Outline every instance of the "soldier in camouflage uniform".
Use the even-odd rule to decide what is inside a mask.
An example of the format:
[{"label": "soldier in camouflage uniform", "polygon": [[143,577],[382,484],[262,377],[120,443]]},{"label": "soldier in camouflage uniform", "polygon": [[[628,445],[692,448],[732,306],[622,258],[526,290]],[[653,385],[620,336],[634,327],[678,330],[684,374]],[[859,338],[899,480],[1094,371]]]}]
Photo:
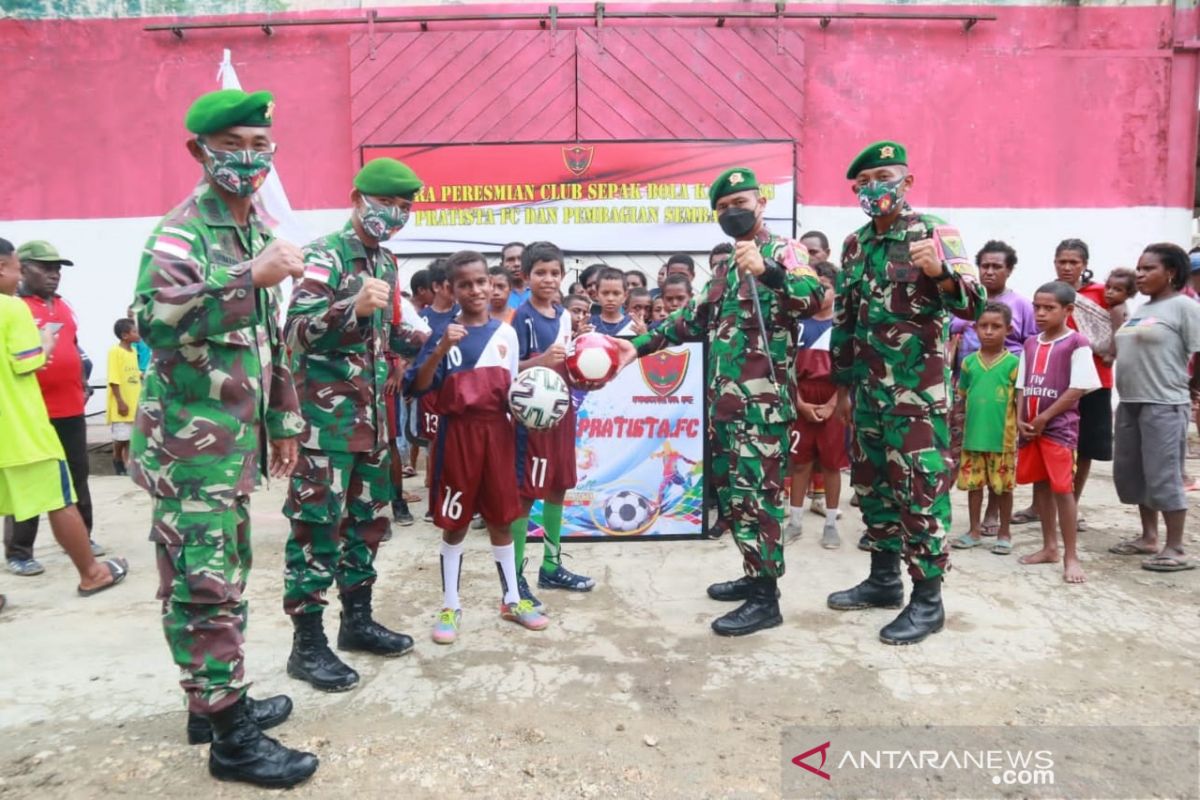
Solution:
[{"label": "soldier in camouflage uniform", "polygon": [[852,479],[871,543],[871,575],[857,587],[828,596],[829,607],[841,610],[875,607],[900,608],[904,598],[899,561],[905,559],[914,585],[909,605],[879,635],[887,644],[913,644],[942,629],[944,618],[941,596],[942,575],[950,566],[944,538],[950,524],[951,452],[946,348],[950,313],[973,321],[982,311],[986,296],[957,232],[935,217],[914,212],[903,198],[913,183],[903,146],[886,140],[869,146],[854,160],[847,173],[871,222],[846,238],[842,258],[842,282],[837,296],[831,346],[834,382],[839,386],[838,412],[853,428]]},{"label": "soldier in camouflage uniform", "polygon": [[284,478],[293,470],[303,423],[279,328],[282,280],[302,274],[301,252],[293,245],[272,239],[251,199],[269,173],[275,146],[269,134],[273,104],[270,93],[224,90],[201,96],[189,109],[185,123],[194,138],[186,142],[190,155],[203,166],[206,179],[188,199],[162,219],[144,247],[133,307],[144,338],[153,351],[132,435],[133,479],[153,496],[151,540],[156,543],[164,632],[188,698],[190,742],[210,741],[209,770],[215,777],[270,786],[290,786],[309,778],[319,765],[315,756],[284,747],[259,730],[282,722],[292,709],[285,695],[258,702],[245,697],[243,638],[247,616],[245,589],[252,560],[248,498],[263,471]]},{"label": "soldier in camouflage uniform", "polygon": [[770,234],[762,221],[766,205],[753,171],[738,167],[722,173],[710,187],[709,198],[723,231],[736,240],[733,258],[717,268],[704,291],[655,329],[621,345],[623,365],[675,343],[708,341],[709,409],[717,447],[713,458],[714,484],[721,495],[720,506],[744,560],[744,577],[710,586],[707,592],[713,599],[745,603],[712,623],[715,632],[722,635],[741,635],[781,624],[776,581],[784,572],[782,525],[785,518],[783,480],[787,472],[787,433],[796,413],[792,401],[796,320],[818,311],[824,292],[815,273],[808,266],[807,250],[797,242]]},{"label": "soldier in camouflage uniform", "polygon": [[398,307],[395,257],[380,244],[403,227],[421,182],[409,168],[394,159],[382,158],[370,161],[355,177],[352,198],[356,210],[342,229],[310,243],[304,250],[305,272],[292,297],[284,329],[295,360],[296,380],[305,424],[298,467],[291,481],[284,512],[292,524],[285,550],[284,610],[292,617],[295,633],[287,673],[325,691],[343,691],[356,685],[360,676],[329,649],[322,625],[326,590],[337,581],[343,606],[337,648],[398,657],[412,648],[413,639],[377,624],[371,617],[375,554],[390,524],[382,512],[393,498],[388,444],[385,388],[389,353],[409,358],[416,356],[426,337],[404,321],[393,325],[394,304]]}]

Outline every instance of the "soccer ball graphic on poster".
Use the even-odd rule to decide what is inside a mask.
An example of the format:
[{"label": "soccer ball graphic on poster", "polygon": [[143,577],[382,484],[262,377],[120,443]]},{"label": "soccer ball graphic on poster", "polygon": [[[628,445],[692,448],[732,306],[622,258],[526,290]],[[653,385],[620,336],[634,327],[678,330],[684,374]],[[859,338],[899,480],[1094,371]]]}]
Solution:
[{"label": "soccer ball graphic on poster", "polygon": [[611,495],[604,500],[602,508],[603,527],[615,534],[631,534],[641,532],[653,521],[655,509],[651,501],[639,493],[627,490],[621,490]]},{"label": "soccer ball graphic on poster", "polygon": [[527,369],[518,374],[510,387],[508,394],[509,406],[514,416],[527,428],[539,430],[553,428],[565,417],[571,401],[569,391],[562,377],[549,368],[537,366]]},{"label": "soccer ball graphic on poster", "polygon": [[619,367],[619,353],[616,345],[609,337],[595,333],[589,333],[580,336],[569,344],[565,364],[568,376],[572,383],[581,388],[591,390],[599,389],[616,375]]}]

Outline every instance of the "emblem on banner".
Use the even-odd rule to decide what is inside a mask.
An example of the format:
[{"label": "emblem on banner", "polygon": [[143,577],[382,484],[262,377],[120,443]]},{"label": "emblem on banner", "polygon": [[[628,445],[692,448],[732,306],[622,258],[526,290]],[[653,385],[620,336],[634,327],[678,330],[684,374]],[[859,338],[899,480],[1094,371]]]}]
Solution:
[{"label": "emblem on banner", "polygon": [[594,146],[577,145],[563,146],[562,151],[564,163],[568,170],[577,177],[582,176],[590,167],[594,153]]},{"label": "emblem on banner", "polygon": [[660,397],[666,397],[672,395],[680,388],[687,373],[690,357],[690,351],[685,349],[677,351],[667,350],[656,352],[639,360],[642,376],[647,386]]}]

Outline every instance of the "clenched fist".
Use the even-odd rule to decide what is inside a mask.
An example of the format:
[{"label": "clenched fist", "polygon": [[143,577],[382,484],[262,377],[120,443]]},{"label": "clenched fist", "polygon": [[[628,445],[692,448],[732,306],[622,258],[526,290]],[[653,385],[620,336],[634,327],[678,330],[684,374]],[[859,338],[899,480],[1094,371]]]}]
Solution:
[{"label": "clenched fist", "polygon": [[744,274],[748,273],[755,276],[761,275],[765,269],[765,264],[758,246],[754,241],[737,241],[735,245],[734,259],[737,267]]},{"label": "clenched fist", "polygon": [[942,275],[943,267],[937,251],[937,247],[932,239],[924,239],[910,243],[910,258],[913,264],[921,269],[926,276],[936,279]]},{"label": "clenched fist", "polygon": [[390,297],[390,287],[386,281],[369,276],[365,276],[355,301],[355,317],[364,318],[369,317],[377,310],[388,308]]},{"label": "clenched fist", "polygon": [[303,257],[300,248],[289,242],[277,239],[269,243],[265,250],[251,262],[251,270],[253,285],[257,288],[265,288],[276,286],[288,277],[299,279],[304,273]]}]

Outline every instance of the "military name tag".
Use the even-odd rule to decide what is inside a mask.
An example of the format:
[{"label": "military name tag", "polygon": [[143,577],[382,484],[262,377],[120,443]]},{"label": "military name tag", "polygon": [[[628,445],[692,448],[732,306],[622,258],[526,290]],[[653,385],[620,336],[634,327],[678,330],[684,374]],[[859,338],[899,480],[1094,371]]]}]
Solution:
[{"label": "military name tag", "polygon": [[917,281],[921,273],[919,269],[911,263],[908,243],[904,242],[891,244],[888,249],[888,260],[886,271],[888,280],[897,283],[911,283]]}]

